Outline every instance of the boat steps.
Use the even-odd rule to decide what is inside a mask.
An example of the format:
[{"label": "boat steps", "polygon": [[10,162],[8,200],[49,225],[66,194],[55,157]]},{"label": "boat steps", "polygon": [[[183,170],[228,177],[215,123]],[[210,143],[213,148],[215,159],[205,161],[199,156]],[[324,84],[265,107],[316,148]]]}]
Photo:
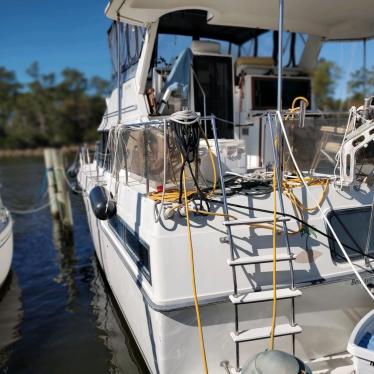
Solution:
[{"label": "boat steps", "polygon": [[[240,257],[236,259],[233,260],[229,259],[227,260],[227,264],[231,266],[238,266],[255,264],[268,263],[273,262],[273,254],[267,254],[265,255],[260,255],[252,256]],[[287,261],[291,261],[295,259],[295,258],[294,254],[289,255],[288,253],[283,253],[285,254],[277,254],[276,259],[277,262]]]},{"label": "boat steps", "polygon": [[[271,330],[271,326],[262,327],[246,330],[240,331],[237,335],[233,332],[230,334],[232,339],[235,343],[239,343],[252,341],[270,338]],[[298,325],[292,326],[289,324],[280,324],[275,327],[274,337],[277,337],[293,335],[297,334],[302,332],[302,328]]]},{"label": "boat steps", "polygon": [[[222,224],[226,226],[232,226],[247,225],[258,224],[269,223],[273,223],[275,217],[271,216],[269,217],[263,217],[255,218],[241,219],[235,220],[223,221]],[[290,221],[290,217],[278,216],[276,220],[278,221],[276,222],[285,222]]]},{"label": "boat steps", "polygon": [[[230,295],[229,298],[232,303],[237,305],[269,301],[273,301],[273,290],[251,292],[250,293],[235,295]],[[281,289],[276,289],[276,296],[277,300],[293,298],[301,296],[302,294],[301,290],[288,288]]]}]

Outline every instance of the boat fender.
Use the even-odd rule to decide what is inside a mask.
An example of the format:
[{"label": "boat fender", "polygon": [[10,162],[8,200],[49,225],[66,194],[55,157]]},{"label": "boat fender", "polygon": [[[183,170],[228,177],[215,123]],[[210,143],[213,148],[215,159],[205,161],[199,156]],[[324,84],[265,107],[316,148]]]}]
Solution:
[{"label": "boat fender", "polygon": [[92,209],[96,217],[101,220],[106,220],[113,217],[116,213],[116,205],[114,201],[110,197],[105,188],[101,186],[94,186],[89,193],[89,197]]},{"label": "boat fender", "polygon": [[273,373],[282,374],[312,374],[312,372],[302,361],[295,357],[287,353],[280,351],[275,350],[272,350],[259,353],[245,363],[241,371],[241,374],[275,374]]}]

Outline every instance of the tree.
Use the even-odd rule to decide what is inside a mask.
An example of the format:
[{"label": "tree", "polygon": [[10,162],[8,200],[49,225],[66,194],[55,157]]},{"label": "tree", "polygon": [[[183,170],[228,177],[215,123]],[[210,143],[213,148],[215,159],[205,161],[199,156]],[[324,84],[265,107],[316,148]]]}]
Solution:
[{"label": "tree", "polygon": [[60,90],[62,94],[66,94],[81,95],[85,93],[88,87],[87,84],[87,80],[83,73],[82,73],[76,69],[69,68],[65,68],[62,72],[62,77],[63,79],[59,86],[59,90]]},{"label": "tree", "polygon": [[366,96],[370,96],[374,94],[374,65],[370,70],[363,68],[357,70],[352,73],[350,79],[347,84],[347,87],[349,95],[347,102],[348,106],[353,106],[351,105],[359,106],[363,104],[364,98]]},{"label": "tree", "polygon": [[96,136],[96,129],[105,110],[105,101],[102,95],[107,92],[109,84],[99,77],[94,77],[88,80],[83,73],[76,69],[67,68],[62,71],[60,80],[58,82],[54,73],[42,73],[37,62],[33,62],[27,70],[30,80],[23,91],[20,90],[21,86],[16,80],[14,73],[0,67],[0,125],[1,145],[13,148],[29,148],[41,146],[59,146],[65,144],[76,144],[86,141],[93,141]]},{"label": "tree", "polygon": [[95,96],[104,97],[109,95],[110,91],[110,86],[109,81],[105,80],[100,77],[96,76],[93,76],[90,81],[89,83],[89,87],[93,92]]},{"label": "tree", "polygon": [[20,89],[22,87],[17,81],[15,73],[4,68],[5,67],[0,67],[0,139],[2,144],[5,134],[6,128],[9,124],[9,122],[14,111],[16,104],[16,99]]},{"label": "tree", "polygon": [[340,69],[334,62],[323,59],[321,59],[318,64],[315,70],[313,75],[312,86],[315,99],[317,107],[322,110],[330,110],[334,109],[334,101],[333,95],[335,90],[336,84],[341,75]]}]

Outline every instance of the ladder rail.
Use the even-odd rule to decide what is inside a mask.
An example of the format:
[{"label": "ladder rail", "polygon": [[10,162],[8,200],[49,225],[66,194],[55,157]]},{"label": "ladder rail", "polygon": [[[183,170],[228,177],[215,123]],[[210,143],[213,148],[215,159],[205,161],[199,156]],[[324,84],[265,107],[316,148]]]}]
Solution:
[{"label": "ladder rail", "polygon": [[[216,154],[218,166],[220,181],[222,193],[223,207],[223,211],[228,220],[229,217],[226,192],[225,189],[225,183],[224,179],[219,145],[216,126],[216,118],[213,113],[211,116],[211,124],[214,140],[216,150]],[[234,246],[231,229],[230,225],[226,226],[226,230],[228,238],[230,250],[230,256],[232,262],[235,259]],[[231,266],[233,282],[234,290],[234,295],[238,294],[237,278],[236,273],[236,266]],[[238,305],[236,304],[234,305],[235,317],[235,334],[239,334],[239,326]],[[235,341],[236,351],[236,368],[239,369],[240,363],[239,343]]]},{"label": "ladder rail", "polygon": [[[268,113],[268,124],[270,128],[270,132],[275,166],[277,181],[277,189],[278,197],[282,214],[284,215],[285,212],[284,205],[282,190],[283,173],[282,169],[281,160],[279,160],[279,154],[277,151],[275,143],[276,137],[275,139],[273,124],[275,123],[274,127],[277,126],[277,122],[272,121],[271,113]],[[282,222],[284,234],[288,254],[291,255],[291,250],[289,241],[288,230],[286,221]],[[295,301],[293,297],[291,303],[291,326],[296,326],[295,307]],[[293,262],[291,259],[290,262],[291,289],[295,289],[294,271]],[[292,350],[293,356],[295,353],[295,335],[292,335]]]},{"label": "ladder rail", "polygon": [[[246,222],[239,222],[235,225],[230,222],[224,176],[217,133],[216,122],[216,118],[213,113],[210,118],[216,152],[217,161],[222,194],[223,211],[226,217],[224,223],[226,230],[228,242],[230,250],[230,260],[233,264],[238,256],[235,251],[234,239],[232,235],[232,227]],[[270,127],[270,131],[273,149],[274,160],[275,164],[275,170],[278,170],[277,177],[277,191],[281,212],[283,216],[285,212],[282,191],[282,183],[283,177],[281,167],[281,161],[279,157],[279,153],[276,148],[274,143],[275,139],[274,131],[277,124],[268,113],[268,124]],[[235,322],[235,326],[234,339],[236,355],[235,360],[236,372],[240,373],[240,352],[239,345],[242,339],[239,338],[241,332],[239,329],[239,306],[246,303],[234,302]],[[282,222],[286,245],[289,265],[291,281],[290,288],[291,293],[296,291],[295,284],[293,262],[294,256],[291,250],[288,233],[287,223],[288,219],[282,218],[278,220]],[[292,351],[295,355],[295,334],[301,332],[300,327],[296,324],[295,317],[295,297],[300,295],[293,295],[280,298],[290,298],[292,311],[290,328],[284,335],[292,335]],[[231,266],[234,293],[231,297],[241,297],[238,293],[237,273],[236,266]]]}]

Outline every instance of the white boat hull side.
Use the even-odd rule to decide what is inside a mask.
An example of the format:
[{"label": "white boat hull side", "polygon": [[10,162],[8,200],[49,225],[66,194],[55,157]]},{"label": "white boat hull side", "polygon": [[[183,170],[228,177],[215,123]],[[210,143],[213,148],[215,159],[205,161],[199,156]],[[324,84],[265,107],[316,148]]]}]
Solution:
[{"label": "white boat hull side", "polygon": [[[117,248],[98,222],[85,200],[97,256],[124,316],[152,373],[197,373],[202,371],[197,327],[194,308],[187,308],[170,312],[159,312],[150,307],[120,256],[121,248]],[[361,286],[349,279],[343,281],[319,284],[302,288],[303,296],[296,300],[297,321],[304,330],[296,339],[296,353],[301,359],[308,360],[345,351],[348,339],[355,325],[373,305]],[[201,307],[201,311],[209,369],[211,373],[225,373],[220,363],[227,360],[234,365],[235,346],[229,335],[234,329],[234,308],[228,301]],[[243,329],[270,325],[271,315],[271,302],[256,304],[251,304],[240,307],[241,326]],[[240,344],[242,365],[246,359],[268,347],[268,340]],[[278,301],[278,323],[289,322],[291,313],[290,300]],[[276,348],[290,352],[291,337],[276,338]],[[140,281],[143,276],[139,271],[136,278]]]},{"label": "white boat hull side", "polygon": [[12,260],[13,252],[13,243],[12,222],[10,218],[8,223],[0,233],[0,288],[5,280],[10,270]]}]

